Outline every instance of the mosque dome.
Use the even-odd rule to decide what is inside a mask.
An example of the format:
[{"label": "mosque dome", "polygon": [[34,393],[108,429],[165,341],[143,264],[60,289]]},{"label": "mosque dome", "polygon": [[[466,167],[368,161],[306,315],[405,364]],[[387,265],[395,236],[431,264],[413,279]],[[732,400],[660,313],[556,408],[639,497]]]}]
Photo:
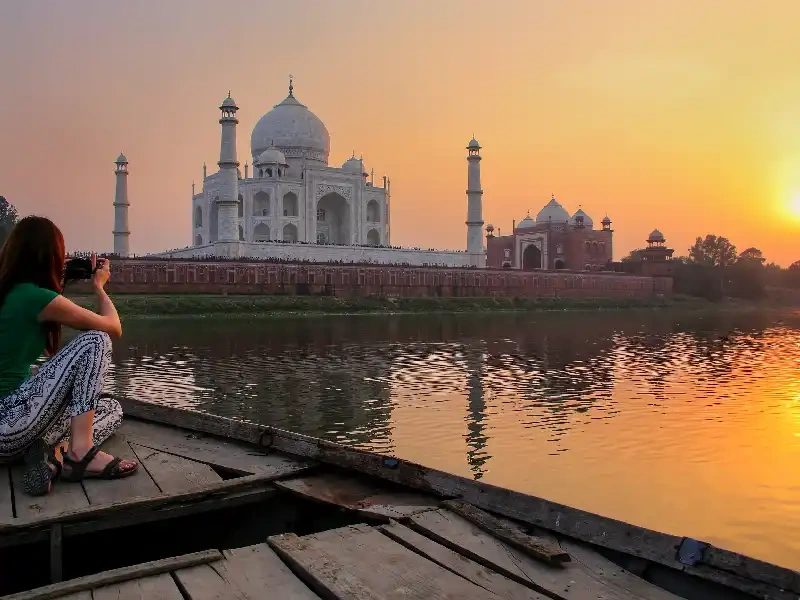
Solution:
[{"label": "mosque dome", "polygon": [[292,85],[290,83],[289,94],[282,102],[275,106],[258,121],[251,134],[251,154],[255,158],[273,145],[285,153],[317,161],[323,162],[327,165],[330,148],[330,136],[323,122],[312,112],[294,97]]},{"label": "mosque dome", "polygon": [[273,146],[262,152],[254,162],[255,165],[270,164],[286,165],[286,159],[283,153]]},{"label": "mosque dome", "polygon": [[119,164],[128,163],[127,159],[124,154],[125,153],[120,153],[120,154],[116,160],[115,162]]},{"label": "mosque dome", "polygon": [[469,142],[467,148],[467,149],[474,150],[478,150],[482,149],[478,141],[473,137]]},{"label": "mosque dome", "polygon": [[650,234],[648,238],[648,242],[665,242],[665,237],[658,229],[654,229]]},{"label": "mosque dome", "polygon": [[610,225],[611,223],[611,221],[608,215],[607,215],[602,219],[601,223],[604,225]]},{"label": "mosque dome", "polygon": [[552,195],[550,202],[544,206],[536,216],[536,223],[541,224],[551,222],[568,222],[570,218],[569,214],[557,200]]},{"label": "mosque dome", "polygon": [[224,99],[221,106],[224,107],[234,107],[239,108],[236,105],[235,101],[231,98],[230,93],[227,98]]},{"label": "mosque dome", "polygon": [[528,215],[515,227],[518,229],[525,229],[532,228],[536,226],[536,222]]},{"label": "mosque dome", "polygon": [[345,172],[357,174],[361,175],[364,173],[363,160],[357,158],[356,159],[354,155],[342,164],[342,168]]},{"label": "mosque dome", "polygon": [[582,223],[584,228],[589,229],[593,229],[593,221],[589,215],[579,208],[575,213],[569,220],[570,225],[578,225],[578,217],[583,217]]}]

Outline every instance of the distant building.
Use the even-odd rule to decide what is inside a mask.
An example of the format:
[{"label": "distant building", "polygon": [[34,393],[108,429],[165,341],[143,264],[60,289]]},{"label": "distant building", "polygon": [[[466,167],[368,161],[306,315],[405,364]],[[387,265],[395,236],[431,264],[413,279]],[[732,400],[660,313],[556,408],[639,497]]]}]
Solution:
[{"label": "distant building", "polygon": [[630,259],[625,260],[623,271],[651,277],[672,277],[674,264],[671,260],[674,250],[666,246],[666,240],[663,234],[656,228],[648,237],[646,247],[632,252]]},{"label": "distant building", "polygon": [[594,229],[593,219],[580,208],[571,216],[563,206],[554,197],[541,209],[534,220],[529,214],[515,227],[510,235],[496,236],[492,225],[487,225],[487,266],[493,268],[507,268],[524,270],[543,269],[567,269],[577,271],[596,271],[607,270],[612,258],[612,236],[611,221],[607,215],[601,222],[601,230]]}]

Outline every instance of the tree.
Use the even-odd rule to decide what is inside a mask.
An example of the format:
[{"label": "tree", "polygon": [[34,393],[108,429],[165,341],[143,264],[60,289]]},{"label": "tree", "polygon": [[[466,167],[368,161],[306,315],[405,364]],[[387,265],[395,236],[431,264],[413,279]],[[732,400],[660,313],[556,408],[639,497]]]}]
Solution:
[{"label": "tree", "polygon": [[0,246],[4,243],[6,238],[17,221],[18,219],[18,214],[16,209],[4,196],[0,196]]},{"label": "tree", "polygon": [[631,262],[637,262],[641,261],[641,255],[640,257],[641,249],[635,249],[630,251],[628,255],[622,258],[620,262],[626,263]]},{"label": "tree", "polygon": [[789,266],[789,270],[800,270],[800,260],[796,261]]},{"label": "tree", "polygon": [[725,237],[709,234],[704,238],[697,237],[694,245],[689,250],[689,257],[692,262],[722,268],[728,267],[734,264],[737,259],[736,247]]}]

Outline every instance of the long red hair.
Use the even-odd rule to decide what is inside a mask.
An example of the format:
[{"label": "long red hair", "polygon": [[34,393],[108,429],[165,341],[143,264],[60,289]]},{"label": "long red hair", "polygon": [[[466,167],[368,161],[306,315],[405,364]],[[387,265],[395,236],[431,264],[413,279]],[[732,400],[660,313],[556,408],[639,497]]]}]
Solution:
[{"label": "long red hair", "polygon": [[[58,293],[63,293],[63,279],[65,264],[65,245],[63,235],[56,225],[45,217],[29,216],[20,220],[12,229],[0,251],[0,308],[4,304],[8,294],[14,286],[20,283],[31,283]],[[62,329],[58,323],[47,322],[43,324],[46,341],[46,353],[52,356],[58,349]]]}]

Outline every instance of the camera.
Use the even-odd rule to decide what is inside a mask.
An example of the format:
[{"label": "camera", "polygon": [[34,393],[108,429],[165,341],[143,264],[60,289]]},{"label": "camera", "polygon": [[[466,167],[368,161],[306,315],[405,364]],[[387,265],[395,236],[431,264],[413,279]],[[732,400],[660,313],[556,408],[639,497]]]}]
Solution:
[{"label": "camera", "polygon": [[86,280],[91,279],[96,269],[102,267],[104,259],[97,259],[95,269],[92,268],[92,261],[88,258],[73,258],[66,261],[64,278],[65,282],[73,280]]}]

